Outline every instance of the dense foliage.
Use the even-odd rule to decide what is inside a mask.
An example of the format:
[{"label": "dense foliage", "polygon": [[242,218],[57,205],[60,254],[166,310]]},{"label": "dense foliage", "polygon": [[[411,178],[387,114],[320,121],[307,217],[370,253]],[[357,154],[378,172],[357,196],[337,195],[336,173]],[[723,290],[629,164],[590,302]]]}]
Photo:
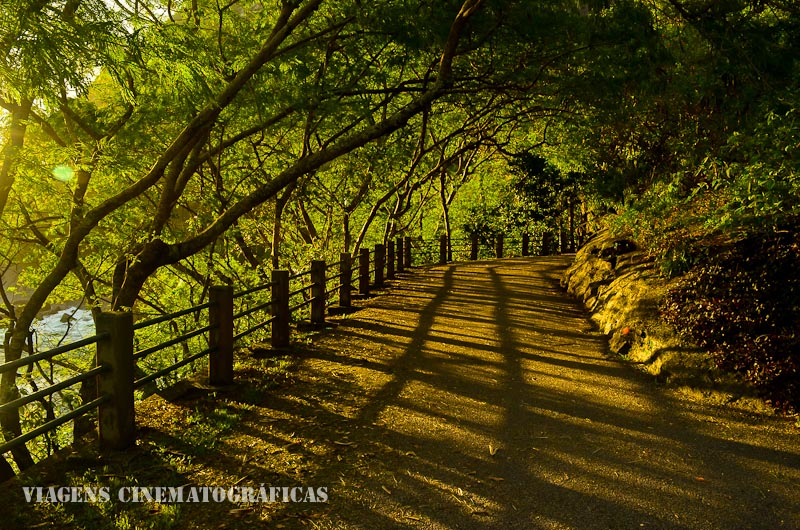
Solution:
[{"label": "dense foliage", "polygon": [[711,350],[722,367],[744,374],[782,409],[800,405],[798,364],[797,267],[800,257],[797,242],[800,188],[800,136],[796,112],[800,104],[800,9],[795,3],[779,1],[651,1],[627,13],[639,19],[636,29],[620,36],[632,59],[621,68],[596,57],[595,68],[578,87],[578,118],[565,121],[559,129],[583,160],[590,160],[586,171],[595,177],[590,187],[597,205],[614,214],[606,219],[617,232],[630,235],[653,254],[667,277],[688,276],[664,304],[665,316],[692,339]]},{"label": "dense foliage", "polygon": [[[294,0],[171,1],[149,0],[10,0],[0,4],[0,311],[3,320],[5,360],[16,360],[37,346],[29,340],[49,304],[79,303],[89,310],[133,310],[138,318],[166,313],[203,301],[213,284],[255,285],[274,268],[302,269],[312,257],[331,257],[398,236],[426,237],[531,233],[537,242],[546,234],[564,251],[605,212],[618,211],[617,226],[648,244],[670,274],[681,274],[702,261],[715,239],[738,241],[798,214],[800,12],[793,2],[729,0],[522,1],[447,0],[442,2]],[[34,391],[35,380],[8,371],[0,379],[0,404]],[[53,402],[27,405],[20,414],[33,422],[53,412]],[[6,438],[21,432],[19,412],[4,412],[0,424]],[[64,389],[55,399],[69,409],[80,403],[83,393]],[[94,362],[90,355],[60,369],[78,373]],[[23,447],[12,456],[20,469],[34,462]],[[193,325],[189,321],[156,332],[165,338]],[[49,378],[54,366],[38,367]]]},{"label": "dense foliage", "polygon": [[710,350],[721,368],[740,373],[757,386],[776,407],[789,410],[800,405],[800,333],[800,238],[799,225],[796,221],[773,232],[760,232],[711,253],[682,279],[680,286],[672,290],[663,302],[662,311],[666,319],[696,343]]},{"label": "dense foliage", "polygon": [[543,239],[555,243],[563,235],[563,250],[574,251],[576,243],[585,235],[585,225],[581,210],[581,192],[586,176],[574,171],[563,171],[545,158],[527,151],[509,158],[503,181],[494,185],[494,201],[472,201],[467,208],[463,221],[463,232],[478,235],[481,241],[491,243],[498,234],[510,235],[519,239],[524,234],[531,236],[538,248],[531,250],[546,253],[558,251],[557,247],[542,248]]},{"label": "dense foliage", "polygon": [[[0,293],[5,360],[13,361],[38,347],[29,332],[41,327],[41,311],[56,303],[81,304],[90,311],[133,310],[138,318],[167,313],[203,301],[211,284],[255,285],[274,268],[303,269],[311,257],[330,257],[400,235],[423,237],[454,233],[451,210],[463,186],[486,170],[503,171],[502,158],[529,145],[529,125],[563,108],[548,85],[573,76],[569,58],[588,45],[596,20],[617,15],[598,8],[587,11],[571,2],[452,0],[429,5],[407,1],[251,0],[215,1],[103,0],[38,1],[12,0],[0,4]],[[4,438],[12,437],[40,418],[75,406],[93,393],[88,383],[0,415]],[[0,403],[34,392],[40,381],[8,370],[0,381]],[[94,362],[90,354],[57,367],[47,361],[33,370],[52,380],[83,371]],[[19,469],[34,463],[27,447],[12,452]],[[155,332],[167,339],[193,324],[179,322]],[[157,369],[166,360],[153,358],[138,364],[144,371]],[[177,348],[166,356],[179,358],[188,352]],[[0,474],[10,471],[0,458]]]}]

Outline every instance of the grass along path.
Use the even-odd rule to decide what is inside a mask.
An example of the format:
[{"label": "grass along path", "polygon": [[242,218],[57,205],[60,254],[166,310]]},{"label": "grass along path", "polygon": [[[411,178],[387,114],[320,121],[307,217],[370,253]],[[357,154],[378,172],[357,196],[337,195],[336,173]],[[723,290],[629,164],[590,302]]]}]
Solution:
[{"label": "grass along path", "polygon": [[[695,401],[655,386],[651,379],[606,354],[605,339],[594,330],[580,307],[556,286],[569,258],[553,257],[462,263],[416,271],[395,283],[390,293],[370,300],[364,309],[340,320],[337,328],[296,347],[292,360],[241,359],[236,389],[215,394],[197,388],[177,398],[148,400],[141,408],[142,441],[131,453],[114,455],[74,454],[28,483],[205,486],[327,486],[330,500],[322,504],[159,504],[27,505],[4,520],[32,527],[121,528],[360,528],[635,529],[757,529],[800,528],[800,443],[791,421]],[[5,498],[21,497],[15,484]],[[263,374],[270,370],[280,375],[278,381]]]}]

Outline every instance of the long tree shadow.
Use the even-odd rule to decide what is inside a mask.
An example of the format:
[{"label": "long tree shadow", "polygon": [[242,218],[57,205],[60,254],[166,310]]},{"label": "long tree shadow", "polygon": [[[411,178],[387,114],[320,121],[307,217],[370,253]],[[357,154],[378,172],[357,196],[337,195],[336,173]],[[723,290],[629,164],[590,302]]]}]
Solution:
[{"label": "long tree shadow", "polygon": [[[262,522],[281,528],[539,528],[616,529],[639,528],[710,529],[800,527],[800,458],[795,436],[783,434],[781,422],[750,421],[747,417],[701,405],[687,406],[664,392],[643,375],[607,355],[607,347],[578,304],[561,293],[556,280],[568,261],[562,257],[479,262],[428,268],[405,276],[389,295],[372,299],[364,310],[342,319],[334,331],[294,350],[302,360],[291,384],[263,393],[242,388],[226,398],[248,411],[236,425],[237,437],[219,440],[207,461],[219,475],[255,484],[329,486],[331,500],[324,506],[275,505],[257,508],[246,520],[229,522],[230,529]],[[197,528],[213,527],[200,516],[191,520]],[[177,447],[175,440],[165,439],[164,445]]]},{"label": "long tree shadow", "polygon": [[[712,422],[720,411],[683,407],[634,370],[606,356],[605,340],[593,330],[580,307],[559,292],[553,277],[565,266],[563,258],[451,265],[418,272],[388,296],[306,352],[311,378],[271,401],[272,410],[291,419],[275,427],[283,433],[310,428],[307,418],[314,418],[313,437],[327,445],[329,458],[313,473],[318,480],[335,480],[329,510],[313,524],[321,528],[777,528],[798,525],[798,450],[787,437],[760,439],[759,430],[733,418],[720,427]],[[339,398],[334,407],[326,397],[332,394]],[[318,396],[296,399],[304,391]]]},{"label": "long tree shadow", "polygon": [[[493,269],[491,278],[497,291],[497,325],[510,331],[504,338],[510,388],[522,388],[522,392],[509,399],[504,432],[510,444],[515,437],[535,441],[535,458],[522,458],[511,468],[519,474],[519,467],[527,461],[530,474],[516,481],[537,477],[524,487],[539,497],[526,524],[519,524],[519,511],[506,511],[498,528],[557,526],[565,523],[578,528],[626,528],[639,527],[682,528],[766,528],[791,527],[787,520],[797,521],[797,487],[800,468],[797,446],[792,446],[791,435],[783,438],[784,448],[745,443],[732,439],[733,433],[704,427],[714,414],[731,416],[728,411],[706,409],[700,417],[653,386],[651,381],[618,362],[596,354],[604,351],[603,341],[594,345],[595,355],[576,361],[574,354],[582,345],[573,342],[568,348],[539,348],[545,337],[531,343],[526,314],[508,310],[516,302],[526,302],[524,285],[529,280],[514,273],[499,274]],[[758,491],[772,491],[771,500]],[[565,335],[554,329],[551,338]],[[739,425],[739,433],[753,436]],[[776,478],[776,473],[794,484]]]}]

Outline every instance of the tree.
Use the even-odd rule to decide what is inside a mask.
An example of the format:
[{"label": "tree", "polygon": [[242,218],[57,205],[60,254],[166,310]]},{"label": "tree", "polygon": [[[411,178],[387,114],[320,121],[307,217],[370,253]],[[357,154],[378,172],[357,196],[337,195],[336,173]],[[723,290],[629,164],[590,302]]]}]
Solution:
[{"label": "tree", "polygon": [[[198,299],[212,282],[260,278],[271,267],[287,263],[284,256],[308,254],[308,247],[332,245],[335,218],[341,218],[345,249],[358,248],[370,238],[385,240],[419,225],[420,216],[432,211],[449,226],[455,198],[478,164],[525,142],[526,124],[575,111],[575,99],[568,97],[599,58],[590,52],[601,46],[610,51],[642,6],[625,3],[612,10],[583,10],[571,2],[451,0],[433,5],[383,0],[365,6],[361,1],[281,0],[273,10],[254,0],[173,2],[78,0],[59,2],[41,0],[33,7],[22,1],[3,11],[0,41],[6,52],[0,102],[6,110],[0,176],[2,264],[37,263],[24,279],[30,291],[23,305],[3,295],[8,322],[6,360],[20,358],[31,323],[47,301],[86,298],[95,308],[165,312],[181,298],[165,296],[164,291]],[[3,374],[0,403],[18,395],[14,374]],[[6,436],[19,431],[18,415],[0,417]],[[14,457],[21,468],[31,463],[23,448]],[[382,235],[371,235],[372,226],[381,226]]]},{"label": "tree", "polygon": [[[117,12],[87,2],[70,3],[61,13],[69,29],[97,14],[90,10],[96,8],[116,23],[114,34],[129,44],[121,47],[130,63],[118,58],[71,56],[78,65],[72,79],[42,82],[25,96],[25,82],[13,80],[6,92],[28,102],[58,84],[57,107],[68,130],[72,128],[83,155],[62,197],[70,196],[66,230],[54,229],[47,244],[54,258],[21,310],[15,311],[5,354],[7,362],[21,357],[30,324],[49,296],[73,272],[78,273],[83,253],[100,239],[103,223],[134,221],[133,236],[120,244],[111,286],[111,308],[132,307],[147,279],[162,267],[178,263],[210,246],[239,220],[287,186],[325,164],[405,125],[410,118],[427,108],[453,85],[453,62],[463,51],[458,44],[469,20],[479,9],[481,0],[468,0],[457,6],[442,37],[430,50],[420,49],[408,57],[423,74],[405,77],[399,68],[389,74],[392,89],[368,98],[355,89],[365,69],[379,69],[378,60],[387,56],[394,37],[380,27],[366,32],[359,24],[367,18],[359,3],[329,5],[321,0],[282,3],[277,15],[264,9],[253,24],[268,31],[253,31],[247,35],[267,35],[256,47],[233,49],[227,28],[244,22],[233,6],[249,7],[244,3],[174,12],[166,8],[166,18],[140,4],[119,3]],[[192,231],[186,215],[205,189],[214,185],[215,170],[233,162],[243,141],[262,152],[268,181],[245,177],[225,198],[227,205],[211,220]],[[21,207],[27,206],[13,176],[14,167],[23,157],[27,105],[8,103],[12,116],[0,191]],[[185,115],[185,122],[156,119],[135,110],[140,104],[153,104],[170,95],[160,84],[150,84],[174,58],[187,58],[189,48],[196,59],[172,72],[175,83],[164,88],[177,91],[170,100],[178,100],[177,113]],[[158,151],[147,145],[146,161],[123,168],[123,179],[107,186],[117,169],[110,161],[114,153],[134,150],[146,136],[171,139],[157,141]],[[101,66],[100,81],[107,71],[115,81],[105,86],[115,91],[100,101],[90,87],[95,65]],[[5,35],[10,57],[25,57],[28,49],[13,42],[28,33],[25,28]],[[61,138],[52,121],[58,116],[46,107],[37,112],[42,132]],[[251,139],[267,134],[284,140],[285,155],[271,145],[257,146]],[[2,383],[2,402],[17,396],[13,374],[6,373]],[[18,420],[10,413],[1,418],[6,434],[19,433]],[[32,20],[43,25],[48,16],[22,10],[20,27]],[[51,218],[31,216],[32,228],[57,226]],[[21,468],[32,463],[23,447],[14,456]],[[88,91],[89,99],[73,100],[68,92],[77,88]],[[303,136],[297,142],[292,122],[303,121]],[[283,91],[273,91],[288,75],[301,82],[297,85],[281,84]],[[395,8],[389,3],[369,15],[387,15]],[[208,20],[222,21],[206,32],[204,13],[212,13]],[[442,16],[426,32],[442,32]],[[4,213],[4,221],[17,218],[17,210]],[[46,12],[59,9],[45,2],[40,7]],[[357,52],[362,49],[376,50],[372,56]],[[314,64],[317,75],[307,75]]]}]

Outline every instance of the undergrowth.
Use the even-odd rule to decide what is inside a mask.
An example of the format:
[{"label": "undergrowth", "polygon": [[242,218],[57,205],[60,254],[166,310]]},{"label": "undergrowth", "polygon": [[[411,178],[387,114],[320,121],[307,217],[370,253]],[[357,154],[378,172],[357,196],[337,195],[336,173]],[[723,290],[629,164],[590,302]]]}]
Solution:
[{"label": "undergrowth", "polygon": [[740,374],[759,389],[765,398],[777,408],[787,412],[800,410],[800,232],[800,221],[795,220],[773,230],[757,230],[739,241],[707,246],[704,253],[676,287],[669,292],[661,306],[662,316],[689,339],[710,351],[719,367]]},{"label": "undergrowth", "polygon": [[666,277],[682,279],[669,293],[660,308],[664,319],[690,340],[709,351],[721,369],[740,374],[757,388],[776,408],[786,411],[800,411],[800,217],[796,199],[781,186],[763,190],[747,171],[731,171],[733,166],[717,166],[709,162],[690,172],[676,173],[670,182],[657,183],[637,197],[629,197],[628,207],[608,223],[615,235],[629,235],[652,255]]}]

